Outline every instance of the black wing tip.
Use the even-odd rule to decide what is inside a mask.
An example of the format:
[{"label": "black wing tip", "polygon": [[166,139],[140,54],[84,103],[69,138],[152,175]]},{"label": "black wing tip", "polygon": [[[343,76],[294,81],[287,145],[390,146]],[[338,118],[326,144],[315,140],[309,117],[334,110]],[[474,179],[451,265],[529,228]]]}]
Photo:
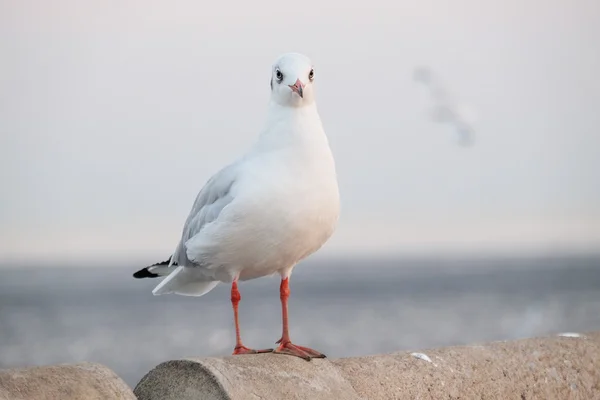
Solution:
[{"label": "black wing tip", "polygon": [[170,257],[165,261],[164,261],[157,263],[151,265],[150,267],[166,265],[170,265],[169,264],[171,260],[171,257]]},{"label": "black wing tip", "polygon": [[133,274],[133,277],[137,279],[146,278],[154,278],[159,277],[159,275],[151,272],[148,270],[149,266],[138,271]]},{"label": "black wing tip", "polygon": [[[133,274],[133,277],[137,279],[146,278],[155,278],[161,276],[158,274],[156,274],[149,271],[149,268],[157,266],[162,266],[169,265],[171,261],[172,256],[171,256],[165,261],[153,264],[138,271]],[[176,263],[172,264],[176,266]]]}]

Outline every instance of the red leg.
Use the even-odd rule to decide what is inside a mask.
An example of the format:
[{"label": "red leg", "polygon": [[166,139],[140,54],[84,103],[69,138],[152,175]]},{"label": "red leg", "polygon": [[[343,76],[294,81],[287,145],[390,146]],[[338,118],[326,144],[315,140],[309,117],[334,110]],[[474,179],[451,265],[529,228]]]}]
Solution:
[{"label": "red leg", "polygon": [[305,347],[296,345],[291,342],[289,333],[288,314],[288,309],[287,302],[290,294],[289,283],[289,278],[285,278],[281,280],[280,291],[280,296],[282,307],[283,330],[281,339],[277,341],[279,345],[277,349],[273,351],[274,353],[291,355],[299,357],[309,361],[313,358],[325,358],[326,356],[318,351]]},{"label": "red leg", "polygon": [[236,345],[234,350],[233,355],[250,354],[265,353],[269,353],[273,351],[272,349],[258,350],[254,350],[246,347],[242,343],[239,325],[238,310],[238,306],[241,299],[241,295],[237,287],[237,280],[234,280],[232,284],[231,295],[231,300],[233,308],[234,313],[234,317],[236,336]]}]

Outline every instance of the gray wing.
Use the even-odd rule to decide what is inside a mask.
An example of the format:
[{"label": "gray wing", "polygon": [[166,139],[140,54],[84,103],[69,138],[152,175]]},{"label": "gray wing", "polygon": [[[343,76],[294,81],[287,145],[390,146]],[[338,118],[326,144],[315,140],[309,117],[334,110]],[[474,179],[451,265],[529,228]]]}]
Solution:
[{"label": "gray wing", "polygon": [[171,265],[175,264],[182,266],[195,266],[195,264],[187,258],[185,243],[191,238],[200,232],[205,225],[216,220],[225,206],[226,206],[235,198],[230,191],[235,181],[237,173],[237,163],[226,167],[213,176],[208,181],[198,194],[184,225],[181,239],[171,259]]}]

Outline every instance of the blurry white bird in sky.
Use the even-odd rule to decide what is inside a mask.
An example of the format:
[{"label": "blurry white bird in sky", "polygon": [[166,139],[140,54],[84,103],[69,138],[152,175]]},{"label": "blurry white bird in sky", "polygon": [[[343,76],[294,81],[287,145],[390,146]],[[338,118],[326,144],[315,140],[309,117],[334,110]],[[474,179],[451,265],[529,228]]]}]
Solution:
[{"label": "blurry white bird in sky", "polygon": [[429,119],[440,124],[449,124],[458,135],[458,145],[467,146],[474,144],[475,134],[474,124],[476,119],[475,111],[470,107],[464,104],[457,103],[445,88],[440,79],[432,73],[430,69],[426,67],[419,67],[414,70],[413,78],[418,82],[421,82],[428,90],[433,104],[429,113]]}]

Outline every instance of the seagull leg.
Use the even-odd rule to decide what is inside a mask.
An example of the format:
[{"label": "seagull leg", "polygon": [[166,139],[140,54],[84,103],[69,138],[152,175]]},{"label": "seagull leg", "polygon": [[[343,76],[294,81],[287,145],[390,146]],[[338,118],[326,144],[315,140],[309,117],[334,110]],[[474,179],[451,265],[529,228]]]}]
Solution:
[{"label": "seagull leg", "polygon": [[288,309],[287,302],[290,294],[289,283],[289,277],[287,277],[282,279],[280,287],[280,296],[282,307],[282,314],[283,326],[282,337],[275,343],[279,344],[278,348],[273,351],[273,353],[290,355],[299,357],[309,361],[313,358],[325,358],[326,356],[318,351],[305,347],[296,345],[291,342],[289,333],[288,316]]},{"label": "seagull leg", "polygon": [[241,295],[238,289],[237,284],[237,279],[233,281],[231,291],[231,300],[233,308],[234,314],[234,318],[236,334],[236,345],[232,355],[252,354],[265,353],[269,353],[273,351],[273,349],[255,350],[247,347],[243,345],[241,338],[239,323],[238,312],[238,306],[241,299]]}]

